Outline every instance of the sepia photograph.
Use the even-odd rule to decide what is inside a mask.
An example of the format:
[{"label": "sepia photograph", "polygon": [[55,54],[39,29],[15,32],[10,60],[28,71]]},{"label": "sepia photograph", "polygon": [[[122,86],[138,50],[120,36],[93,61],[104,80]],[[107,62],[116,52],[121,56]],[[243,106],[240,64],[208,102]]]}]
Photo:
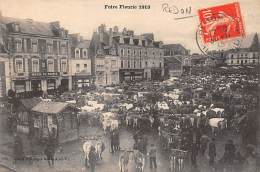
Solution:
[{"label": "sepia photograph", "polygon": [[260,172],[260,86],[259,82],[260,70],[260,0],[89,0],[0,0],[0,172]]}]

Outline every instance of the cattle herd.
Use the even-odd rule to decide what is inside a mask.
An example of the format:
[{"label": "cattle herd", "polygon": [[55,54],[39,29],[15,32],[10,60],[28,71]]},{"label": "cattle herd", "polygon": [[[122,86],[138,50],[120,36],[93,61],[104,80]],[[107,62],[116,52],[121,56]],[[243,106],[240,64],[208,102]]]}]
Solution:
[{"label": "cattle herd", "polygon": [[[81,110],[79,116],[82,121],[86,120],[88,125],[102,127],[104,131],[104,137],[108,137],[115,132],[120,132],[120,128],[127,128],[134,136],[136,147],[121,151],[119,158],[119,166],[121,171],[126,171],[126,165],[132,160],[131,156],[135,157],[135,163],[137,164],[139,156],[141,162],[145,163],[143,158],[147,152],[145,147],[148,141],[143,141],[145,134],[154,133],[159,135],[162,150],[177,150],[189,152],[193,142],[199,143],[202,136],[215,137],[224,136],[226,131],[230,131],[236,134],[241,134],[243,140],[243,135],[252,131],[249,121],[250,121],[252,112],[256,111],[259,99],[256,94],[258,87],[258,79],[256,75],[245,75],[242,73],[219,74],[221,73],[209,74],[201,73],[198,75],[194,75],[184,76],[180,78],[174,78],[161,82],[145,82],[121,84],[120,86],[116,86],[104,88],[74,97]],[[83,145],[83,149],[87,160],[90,147],[95,147],[100,160],[106,145],[98,139],[88,140]],[[255,144],[254,139],[246,139],[245,143],[249,142]]]}]

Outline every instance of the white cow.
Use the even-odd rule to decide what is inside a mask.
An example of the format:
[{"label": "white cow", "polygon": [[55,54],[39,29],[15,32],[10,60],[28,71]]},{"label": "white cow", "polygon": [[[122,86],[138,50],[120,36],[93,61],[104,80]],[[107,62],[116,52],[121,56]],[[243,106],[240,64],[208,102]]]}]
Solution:
[{"label": "white cow", "polygon": [[103,159],[102,158],[102,154],[105,149],[105,145],[104,142],[100,141],[102,140],[97,141],[93,140],[89,140],[85,142],[84,142],[83,146],[83,150],[85,154],[85,160],[87,167],[89,164],[89,153],[92,147],[94,147],[97,154],[99,160]]},{"label": "white cow", "polygon": [[102,121],[102,126],[105,133],[106,135],[108,131],[111,132],[109,131],[113,131],[119,128],[119,122],[118,120],[110,119],[106,119]]},{"label": "white cow", "polygon": [[119,157],[119,166],[120,172],[127,172],[128,170],[128,166],[130,161],[133,160],[133,156],[132,153],[133,155],[132,151],[128,151],[126,150],[120,154]]},{"label": "white cow", "polygon": [[103,113],[101,116],[101,121],[100,121],[102,125],[104,132],[107,134],[108,131],[112,131],[118,129],[119,127],[119,120],[117,118],[117,114],[110,112],[105,112],[107,113]]},{"label": "white cow", "polygon": [[145,162],[145,155],[138,151],[136,152],[134,152],[134,157],[135,161],[136,171],[141,172],[145,171],[144,170]]},{"label": "white cow", "polygon": [[224,118],[213,118],[209,119],[209,125],[212,129],[212,132],[215,136],[218,132],[219,134],[222,133],[225,128],[227,128],[227,120]]}]

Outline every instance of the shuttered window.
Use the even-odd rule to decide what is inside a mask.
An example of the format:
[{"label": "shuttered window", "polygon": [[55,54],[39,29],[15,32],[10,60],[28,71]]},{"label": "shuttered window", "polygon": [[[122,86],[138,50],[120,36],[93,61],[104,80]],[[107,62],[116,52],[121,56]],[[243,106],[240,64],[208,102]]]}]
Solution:
[{"label": "shuttered window", "polygon": [[23,73],[24,69],[23,66],[24,68],[23,63],[23,59],[18,58],[20,59],[15,59],[15,68],[17,73]]},{"label": "shuttered window", "polygon": [[32,62],[32,72],[39,72],[39,60],[37,59],[33,59]]},{"label": "shuttered window", "polygon": [[47,66],[48,72],[54,72],[54,60],[50,59],[47,61]]},{"label": "shuttered window", "polygon": [[61,72],[67,72],[67,60],[61,60]]}]

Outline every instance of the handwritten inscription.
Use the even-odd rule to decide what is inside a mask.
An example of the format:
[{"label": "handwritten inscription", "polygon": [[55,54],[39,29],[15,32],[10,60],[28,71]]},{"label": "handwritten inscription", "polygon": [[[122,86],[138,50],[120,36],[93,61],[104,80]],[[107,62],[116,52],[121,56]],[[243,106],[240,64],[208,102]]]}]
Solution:
[{"label": "handwritten inscription", "polygon": [[162,6],[162,11],[166,13],[176,14],[177,16],[177,14],[186,15],[190,15],[192,10],[191,6],[190,6],[183,8],[179,8],[175,5],[171,5],[167,3],[163,3]]}]

